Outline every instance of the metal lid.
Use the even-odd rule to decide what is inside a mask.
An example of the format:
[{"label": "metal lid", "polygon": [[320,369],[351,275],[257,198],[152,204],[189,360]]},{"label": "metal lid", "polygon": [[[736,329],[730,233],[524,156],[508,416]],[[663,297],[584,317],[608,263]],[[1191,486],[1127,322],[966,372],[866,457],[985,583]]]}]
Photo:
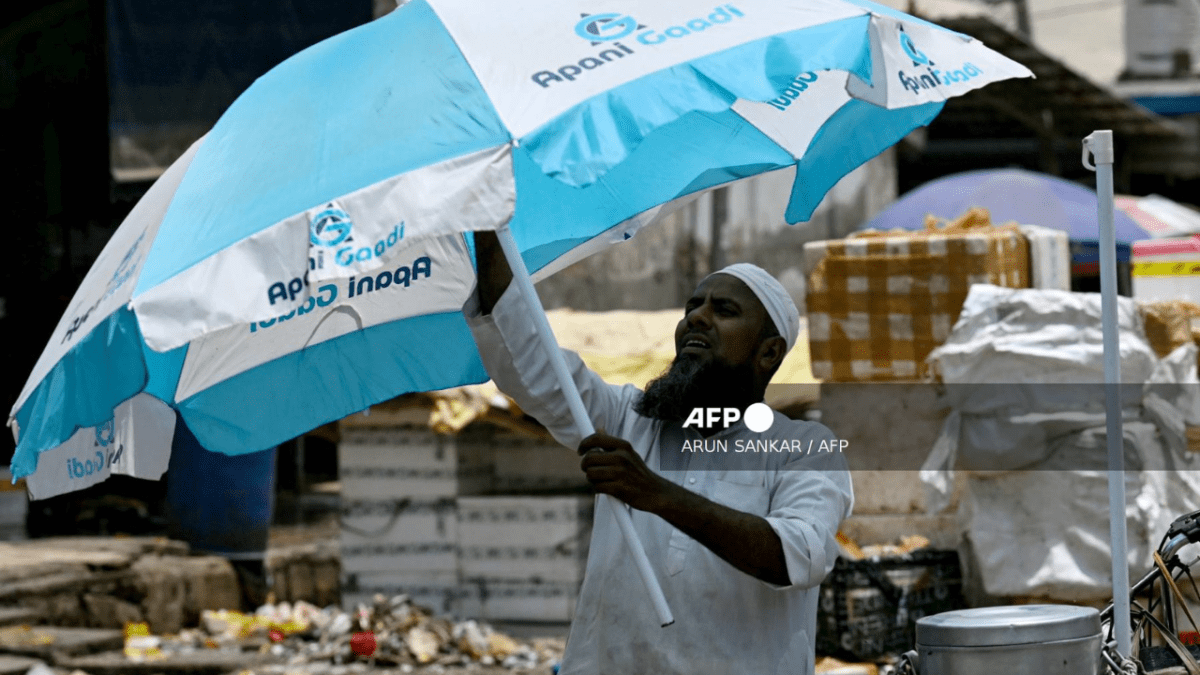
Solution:
[{"label": "metal lid", "polygon": [[951,611],[918,619],[916,629],[916,640],[918,647],[931,646],[997,646],[1042,643],[1090,637],[1100,633],[1101,625],[1098,611],[1093,608],[1058,605],[1022,605],[991,607]]}]

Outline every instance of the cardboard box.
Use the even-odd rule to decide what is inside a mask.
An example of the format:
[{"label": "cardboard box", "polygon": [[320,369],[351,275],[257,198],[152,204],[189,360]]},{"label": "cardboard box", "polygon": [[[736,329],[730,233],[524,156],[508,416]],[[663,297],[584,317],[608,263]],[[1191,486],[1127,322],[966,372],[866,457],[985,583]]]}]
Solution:
[{"label": "cardboard box", "polygon": [[809,276],[807,295],[808,329],[814,377],[828,381],[878,381],[924,379],[929,371],[924,359],[947,338],[958,317],[971,284],[984,283],[1017,288],[1030,287],[1030,245],[1016,226],[975,228],[956,233],[934,232],[889,233],[805,244],[804,254]]}]

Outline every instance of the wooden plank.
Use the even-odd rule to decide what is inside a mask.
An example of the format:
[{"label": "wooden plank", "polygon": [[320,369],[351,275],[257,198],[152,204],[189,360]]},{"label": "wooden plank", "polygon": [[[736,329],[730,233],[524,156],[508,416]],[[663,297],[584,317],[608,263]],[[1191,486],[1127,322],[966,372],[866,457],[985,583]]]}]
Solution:
[{"label": "wooden plank", "polygon": [[34,610],[22,607],[0,607],[0,626],[9,626],[32,623],[37,621],[42,618],[40,614]]},{"label": "wooden plank", "polygon": [[20,656],[0,655],[0,675],[24,675],[34,666],[42,662],[38,659]]},{"label": "wooden plank", "polygon": [[129,569],[106,572],[82,573],[76,572],[62,572],[11,583],[0,583],[0,600],[17,599],[39,596],[60,592],[84,589],[96,585],[132,579],[134,575]]}]

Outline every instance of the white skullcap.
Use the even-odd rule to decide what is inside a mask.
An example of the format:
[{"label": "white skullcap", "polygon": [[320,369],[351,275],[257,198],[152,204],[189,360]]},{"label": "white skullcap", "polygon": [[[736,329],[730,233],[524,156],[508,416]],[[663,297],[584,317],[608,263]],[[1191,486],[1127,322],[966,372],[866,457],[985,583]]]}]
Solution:
[{"label": "white skullcap", "polygon": [[709,275],[706,279],[716,274],[726,274],[741,280],[756,296],[776,326],[780,335],[786,339],[788,352],[795,345],[799,334],[799,312],[790,295],[780,282],[764,269],[749,263],[737,263],[726,267]]}]

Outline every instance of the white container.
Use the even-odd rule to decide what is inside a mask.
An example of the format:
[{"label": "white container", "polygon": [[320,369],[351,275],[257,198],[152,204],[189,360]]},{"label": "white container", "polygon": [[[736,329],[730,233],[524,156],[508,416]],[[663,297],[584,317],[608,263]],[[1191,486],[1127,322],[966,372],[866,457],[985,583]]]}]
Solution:
[{"label": "white container", "polygon": [[579,584],[555,582],[533,583],[529,582],[468,580],[464,582],[463,592],[458,601],[459,616],[477,618],[487,621],[568,622],[573,619],[579,591]]},{"label": "white container", "polygon": [[1132,283],[1133,297],[1138,300],[1152,302],[1184,300],[1200,304],[1200,235],[1182,238],[1164,239],[1135,242],[1132,248]]},{"label": "white container", "polygon": [[500,431],[489,439],[494,453],[494,469],[493,492],[499,494],[512,494],[571,490],[587,487],[588,483],[580,465],[580,458],[577,453],[550,439],[537,439],[524,435]]},{"label": "white container", "polygon": [[340,544],[342,568],[346,573],[403,572],[457,571],[458,530],[455,504],[452,499],[430,501],[386,500],[348,501],[343,504],[341,516]]},{"label": "white container", "polygon": [[344,500],[389,500],[404,497],[427,500],[464,494],[479,494],[489,491],[492,477],[492,460],[490,447],[466,437],[439,435],[427,429],[359,428],[352,427],[343,429],[339,448],[339,476]]},{"label": "white container", "polygon": [[592,496],[521,497],[463,497],[458,500],[459,563],[464,579],[473,580],[538,583],[551,582],[578,585],[582,580],[590,538],[594,500]]}]

